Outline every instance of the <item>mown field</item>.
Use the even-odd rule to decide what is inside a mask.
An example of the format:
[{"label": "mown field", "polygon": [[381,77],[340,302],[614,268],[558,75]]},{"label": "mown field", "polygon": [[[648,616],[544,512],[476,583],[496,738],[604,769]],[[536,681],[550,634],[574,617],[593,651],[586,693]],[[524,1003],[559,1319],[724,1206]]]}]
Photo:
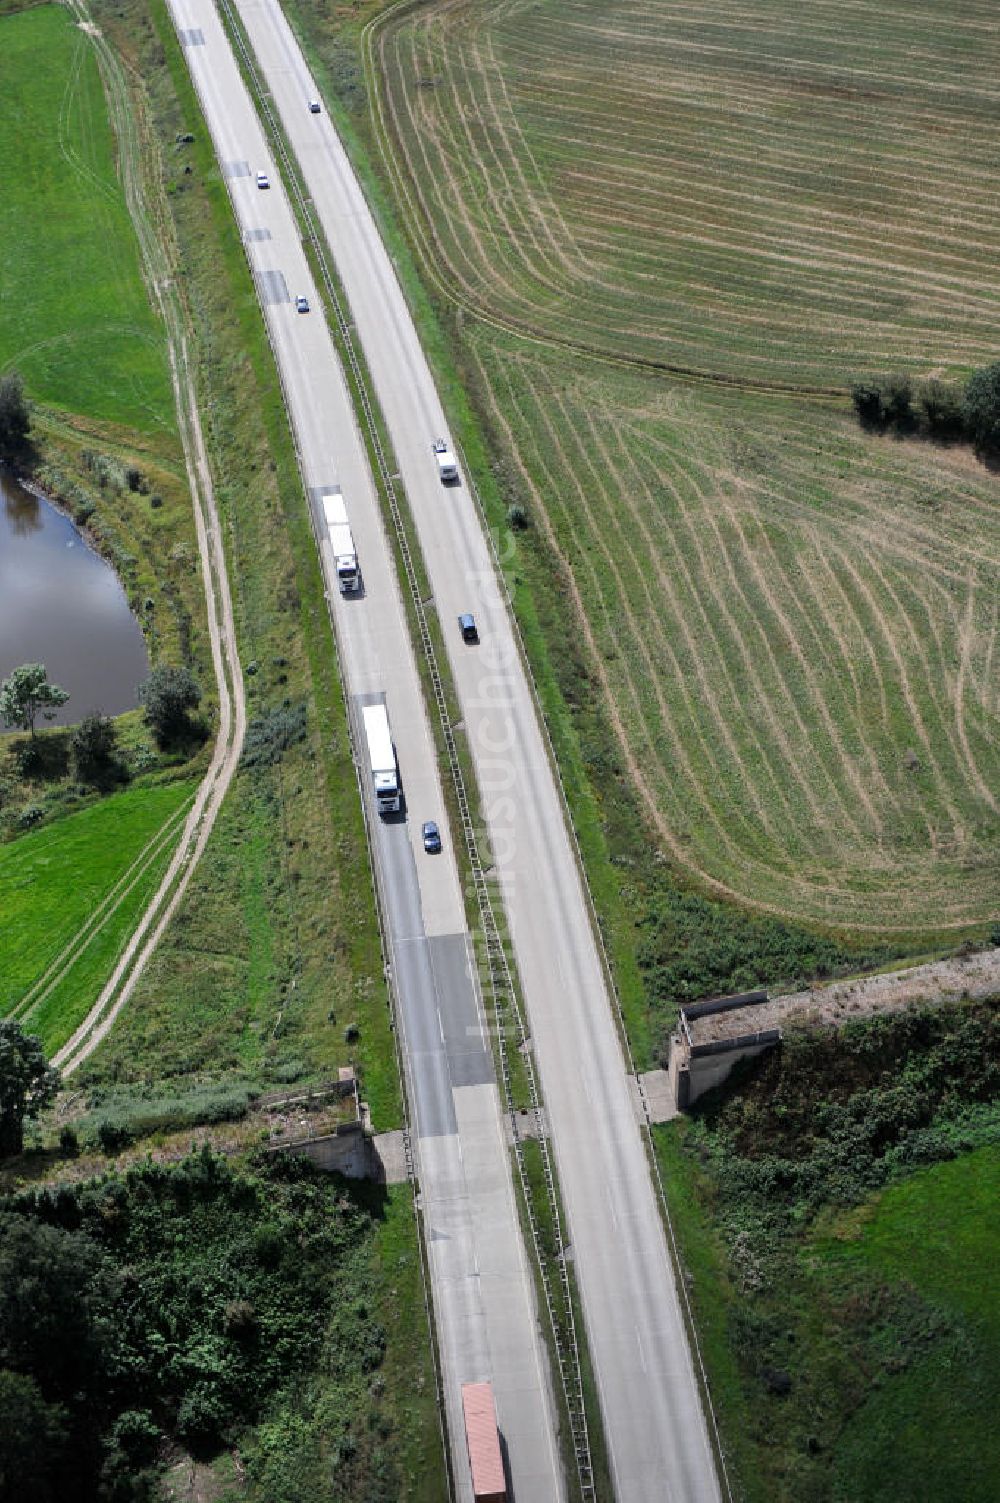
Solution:
[{"label": "mown field", "polygon": [[643,374],[573,367],[567,358],[479,328],[468,339],[491,427],[510,452],[533,513],[552,548],[590,681],[602,697],[630,777],[663,847],[708,890],[767,910],[860,931],[956,928],[991,919],[996,909],[995,861],[1000,822],[1000,744],[996,738],[1000,527],[996,480],[968,454],[862,435],[850,417],[785,401],[677,388]]},{"label": "mown field", "polygon": [[118,424],[142,434],[175,431],[175,420],[162,325],[153,313],[142,278],[138,244],[128,216],[117,171],[116,150],[93,48],[66,8],[46,5],[0,19],[0,135],[8,168],[0,201],[0,275],[5,293],[0,305],[0,368],[18,367],[31,397],[79,416]]},{"label": "mown field", "polygon": [[[369,97],[395,200],[469,378],[507,498],[526,502],[536,525],[522,544],[537,580],[555,571],[562,609],[556,629],[574,636],[586,687],[597,692],[618,746],[617,761],[670,864],[708,894],[860,938],[888,934],[919,947],[995,918],[994,867],[1000,823],[996,666],[1000,524],[997,478],[966,451],[865,436],[831,396],[857,373],[896,365],[918,375],[967,369],[992,357],[998,284],[988,236],[991,149],[983,121],[994,106],[998,40],[985,4],[888,6],[873,16],[822,3],[803,15],[783,0],[747,7],[573,0],[567,5],[457,1],[385,12],[369,33]],[[710,379],[678,385],[669,372],[698,371]]]},{"label": "mown field", "polygon": [[374,41],[399,190],[431,276],[457,301],[525,330],[595,349],[737,378],[830,387],[860,370],[902,364],[923,368],[977,365],[994,354],[999,279],[992,243],[996,160],[990,123],[997,107],[1000,40],[989,0],[964,0],[945,8],[931,0],[893,0],[877,9],[823,0],[804,13],[792,0],[694,5],[672,0],[443,0],[391,16]]}]

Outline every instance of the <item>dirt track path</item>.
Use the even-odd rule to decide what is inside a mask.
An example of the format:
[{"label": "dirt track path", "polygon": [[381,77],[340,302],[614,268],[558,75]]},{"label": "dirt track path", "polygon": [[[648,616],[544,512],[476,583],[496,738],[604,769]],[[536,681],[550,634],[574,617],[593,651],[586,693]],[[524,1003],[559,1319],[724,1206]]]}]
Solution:
[{"label": "dirt track path", "polygon": [[952,957],[902,970],[819,985],[793,994],[773,996],[766,1004],[692,1019],[692,1033],[698,1043],[715,1042],[755,1030],[786,1028],[795,1023],[820,1024],[836,1027],[878,1014],[966,999],[983,1000],[1000,996],[1000,948],[969,955]]},{"label": "dirt track path", "polygon": [[199,787],[172,860],[106,985],[80,1026],[52,1060],[68,1076],[99,1044],[132,994],[182,898],[208,840],[239,761],[246,727],[246,708],[221,528],[197,406],[195,384],[189,358],[184,310],[173,276],[169,214],[161,189],[150,189],[158,176],[143,173],[143,154],[155,151],[146,121],[130,97],[124,65],[91,21],[84,0],[69,0],[71,9],[95,46],[119,150],[119,165],[126,201],[140,242],[147,285],[164,320],[178,422],[192,496],[205,593],[213,665],[219,696],[219,729],[209,766]]}]

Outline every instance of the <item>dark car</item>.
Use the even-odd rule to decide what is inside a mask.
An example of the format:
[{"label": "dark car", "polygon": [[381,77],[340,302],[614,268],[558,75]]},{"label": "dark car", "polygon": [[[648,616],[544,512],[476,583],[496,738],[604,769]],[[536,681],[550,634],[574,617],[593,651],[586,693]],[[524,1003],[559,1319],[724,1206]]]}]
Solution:
[{"label": "dark car", "polygon": [[479,639],[479,635],[474,616],[470,614],[463,614],[458,617],[458,622],[463,640],[467,643],[478,643]]},{"label": "dark car", "polygon": [[315,99],[311,99],[309,102],[309,110],[311,113],[318,114],[321,112],[321,106],[319,101]]},{"label": "dark car", "polygon": [[436,822],[428,821],[422,824],[422,836],[425,852],[433,854],[440,853],[442,849],[442,844],[440,832]]}]

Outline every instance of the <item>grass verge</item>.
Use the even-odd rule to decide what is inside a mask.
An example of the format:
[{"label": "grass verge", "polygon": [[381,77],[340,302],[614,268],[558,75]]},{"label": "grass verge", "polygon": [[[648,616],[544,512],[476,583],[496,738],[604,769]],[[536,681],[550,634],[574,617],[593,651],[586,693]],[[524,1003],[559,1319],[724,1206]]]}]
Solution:
[{"label": "grass verge", "polygon": [[[142,1086],[158,1078],[192,1073],[206,1077],[232,1069],[266,1084],[327,1075],[349,1059],[360,1068],[377,1127],[398,1121],[399,1097],[363,828],[319,566],[274,367],[225,188],[164,6],[96,7],[101,26],[125,58],[133,82],[141,78],[150,157],[158,163],[176,242],[178,271],[191,322],[217,498],[223,518],[250,715],[265,735],[279,711],[305,706],[305,733],[241,770],[179,913],[131,1005],[129,1031],[115,1030],[88,1063],[86,1081]],[[356,1025],[359,1037],[348,1045],[345,1033]]]}]

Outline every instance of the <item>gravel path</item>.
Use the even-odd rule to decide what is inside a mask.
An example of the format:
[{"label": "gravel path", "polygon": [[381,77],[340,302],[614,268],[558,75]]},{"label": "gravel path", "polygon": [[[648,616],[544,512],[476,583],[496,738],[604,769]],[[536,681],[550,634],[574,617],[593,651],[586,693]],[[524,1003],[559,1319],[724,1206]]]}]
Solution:
[{"label": "gravel path", "polygon": [[976,998],[1000,996],[1000,949],[934,962],[900,971],[837,982],[774,998],[764,1004],[690,1020],[692,1041],[706,1043],[760,1030],[789,1026],[792,1022],[811,1021],[836,1026],[851,1020],[921,1004],[937,1004],[965,997]]}]

